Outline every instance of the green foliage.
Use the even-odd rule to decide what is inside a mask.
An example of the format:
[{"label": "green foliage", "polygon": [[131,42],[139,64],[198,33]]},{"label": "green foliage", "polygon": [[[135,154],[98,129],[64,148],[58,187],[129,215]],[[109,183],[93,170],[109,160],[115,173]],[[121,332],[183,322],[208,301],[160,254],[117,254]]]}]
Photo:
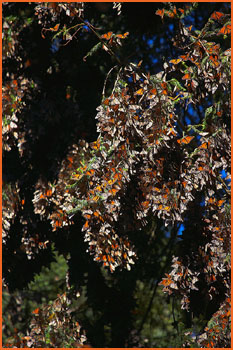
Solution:
[{"label": "green foliage", "polygon": [[43,304],[47,304],[51,301],[57,299],[57,293],[60,293],[64,292],[67,267],[67,263],[63,256],[58,254],[58,252],[54,251],[54,262],[51,263],[49,267],[43,267],[41,273],[35,275],[34,280],[29,283],[28,287],[21,291],[16,291],[13,293],[9,293],[7,287],[3,285],[3,296],[2,300],[3,304],[3,343],[6,344],[6,342],[14,344],[15,338],[10,336],[13,334],[17,334],[17,332],[25,332],[32,317],[32,312],[39,306]]},{"label": "green foliage", "polygon": [[64,292],[66,275],[68,268],[65,258],[61,254],[60,256],[56,250],[54,256],[55,261],[51,263],[49,267],[43,267],[40,274],[35,275],[34,279],[28,286],[29,290],[38,295],[41,299],[41,303],[46,303],[50,300],[54,300],[58,293]]}]

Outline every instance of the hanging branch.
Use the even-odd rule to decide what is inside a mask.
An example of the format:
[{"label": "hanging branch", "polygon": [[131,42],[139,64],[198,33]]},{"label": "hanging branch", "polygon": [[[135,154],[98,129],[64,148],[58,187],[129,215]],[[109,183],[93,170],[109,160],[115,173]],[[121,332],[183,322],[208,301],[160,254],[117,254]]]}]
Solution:
[{"label": "hanging branch", "polygon": [[121,61],[110,47],[108,43],[103,40],[99,34],[95,31],[95,27],[90,24],[90,23],[85,21],[72,9],[70,9],[70,10],[74,16],[76,16],[83,25],[87,26],[98,39],[102,44],[102,45],[106,47],[109,54],[114,57],[118,64],[122,66],[122,62]]}]

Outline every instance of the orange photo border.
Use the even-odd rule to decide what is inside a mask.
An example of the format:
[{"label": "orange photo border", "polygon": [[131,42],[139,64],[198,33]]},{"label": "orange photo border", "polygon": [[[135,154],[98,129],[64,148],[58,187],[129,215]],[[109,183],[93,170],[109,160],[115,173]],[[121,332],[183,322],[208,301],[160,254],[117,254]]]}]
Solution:
[{"label": "orange photo border", "polygon": [[[3,1],[5,0],[0,0],[0,33],[2,38],[2,3],[7,2],[30,2],[25,0],[20,1],[18,0],[12,1],[14,0]],[[0,331],[1,329],[0,336],[0,345],[3,349],[2,342],[2,287],[0,293]],[[1,152],[0,165],[0,194],[2,199],[2,153]],[[0,256],[1,270],[0,275],[1,273],[1,282],[2,280],[2,244],[1,242]],[[0,202],[0,221],[2,225],[2,200]],[[114,2],[112,1],[105,0],[101,1],[93,1],[87,0],[83,2]],[[160,350],[173,349],[171,348],[141,348],[144,349],[162,349]],[[0,56],[2,62],[2,40],[0,46]],[[126,1],[119,1],[122,2],[142,2],[144,1],[132,0]],[[232,3],[232,1],[215,0],[212,2],[227,2]],[[232,81],[233,83],[233,78],[231,78],[231,96],[233,92]],[[0,141],[0,145],[2,150],[2,135],[1,133]],[[192,2],[209,2],[204,0],[200,0],[198,1],[189,1]],[[2,117],[2,103],[0,103],[1,119]],[[144,2],[162,2],[158,1],[148,0]],[[67,3],[71,2],[79,2],[77,1],[59,1]],[[2,66],[1,64],[0,69],[1,79],[2,77]],[[231,117],[231,127],[233,130],[233,122]],[[183,2],[183,1],[175,0],[171,2]],[[231,16],[232,18],[233,10],[231,6]],[[231,251],[232,249],[233,243],[231,239]],[[95,348],[101,350],[107,349],[105,348]],[[29,1],[32,2],[43,2],[40,0],[38,1]],[[57,1],[51,0],[48,2],[59,2]],[[233,343],[231,339],[231,346],[233,349]],[[231,280],[233,276],[233,272],[231,272]],[[119,350],[125,348],[113,348]],[[214,348],[217,350],[223,349],[223,348]],[[231,159],[231,166],[233,166],[233,162]],[[180,350],[185,348],[174,348]],[[231,36],[231,45],[233,40]],[[233,67],[233,63],[231,63],[231,68]],[[201,348],[192,348],[197,350]],[[1,80],[1,88],[2,86],[2,78]],[[126,348],[129,349],[136,349],[134,348]],[[229,350],[231,348],[224,348]],[[63,349],[61,348],[54,348],[57,349]],[[27,348],[21,348],[24,349],[29,349]],[[167,2],[169,1],[164,1]],[[232,146],[232,141],[231,144]],[[232,288],[231,291],[232,293]],[[8,348],[3,348],[6,349]]]}]

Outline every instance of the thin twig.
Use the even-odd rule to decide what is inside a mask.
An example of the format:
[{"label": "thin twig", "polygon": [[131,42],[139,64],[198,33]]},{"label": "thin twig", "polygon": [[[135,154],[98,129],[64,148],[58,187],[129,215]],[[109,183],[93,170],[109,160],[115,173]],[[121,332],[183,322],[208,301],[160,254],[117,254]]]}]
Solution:
[{"label": "thin twig", "polygon": [[102,93],[103,97],[105,97],[105,90],[107,81],[109,76],[113,70],[117,67],[118,67],[116,64],[115,66],[111,68],[107,74],[106,79],[105,79]]}]

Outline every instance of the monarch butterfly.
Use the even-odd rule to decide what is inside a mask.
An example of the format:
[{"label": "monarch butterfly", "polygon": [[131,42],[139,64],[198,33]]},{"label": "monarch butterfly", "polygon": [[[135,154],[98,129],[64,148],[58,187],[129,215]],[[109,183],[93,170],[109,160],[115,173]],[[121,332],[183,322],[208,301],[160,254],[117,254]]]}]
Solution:
[{"label": "monarch butterfly", "polygon": [[188,60],[189,58],[189,54],[185,55],[180,55],[180,58],[183,60]]},{"label": "monarch butterfly", "polygon": [[169,278],[165,279],[164,279],[159,283],[160,285],[169,286],[172,282],[173,281]]},{"label": "monarch butterfly", "polygon": [[149,203],[149,201],[145,201],[141,203],[144,209],[147,209],[149,206],[150,201]]},{"label": "monarch butterfly", "polygon": [[50,28],[50,31],[57,31],[59,28],[60,24],[59,23],[57,24],[52,28]]},{"label": "monarch butterfly", "polygon": [[221,28],[219,32],[218,31],[218,36],[220,34],[224,34],[224,35],[232,33],[231,32],[231,25],[229,24]]},{"label": "monarch butterfly", "polygon": [[89,145],[94,149],[98,150],[100,147],[100,143],[98,140],[94,142]]},{"label": "monarch butterfly", "polygon": [[109,192],[110,193],[114,195],[117,193],[117,190],[113,188],[114,189],[110,189]]},{"label": "monarch butterfly", "polygon": [[210,56],[209,57],[209,58],[216,68],[217,67],[221,64],[220,63],[218,60],[218,56],[216,55],[212,55]]},{"label": "monarch butterfly", "polygon": [[91,217],[91,215],[89,214],[85,214],[83,215],[86,219],[90,219]]},{"label": "monarch butterfly", "polygon": [[40,310],[41,309],[37,308],[31,312],[34,314],[38,314]]},{"label": "monarch butterfly", "polygon": [[215,203],[216,201],[216,199],[214,198],[209,198],[208,202],[211,204]]},{"label": "monarch butterfly", "polygon": [[162,85],[161,86],[163,89],[162,94],[165,95],[167,95],[168,94],[167,89],[167,84],[168,83],[164,82],[160,84]]},{"label": "monarch butterfly", "polygon": [[189,144],[194,137],[195,136],[187,136],[185,137],[184,137],[180,139],[179,139],[176,141],[180,144],[184,143],[185,144]]},{"label": "monarch butterfly", "polygon": [[208,142],[205,142],[198,147],[200,149],[207,149],[209,144],[210,144],[210,142],[206,143]]},{"label": "monarch butterfly", "polygon": [[135,94],[140,95],[142,95],[144,91],[142,87],[141,89],[137,90]]},{"label": "monarch butterfly", "polygon": [[164,12],[164,9],[158,9],[155,14],[161,16],[161,18],[163,18],[165,10]]},{"label": "monarch butterfly", "polygon": [[182,80],[187,80],[191,79],[190,73],[186,73],[182,78]]},{"label": "monarch butterfly", "polygon": [[109,105],[109,99],[105,99],[103,102],[104,105]]},{"label": "monarch butterfly", "polygon": [[153,187],[152,190],[158,192],[162,191],[157,187]]},{"label": "monarch butterfly", "polygon": [[156,95],[157,94],[157,90],[154,88],[155,89],[151,89],[150,92],[151,95]]},{"label": "monarch butterfly", "polygon": [[95,170],[93,169],[91,169],[87,171],[86,174],[87,175],[92,176],[95,172]]},{"label": "monarch butterfly", "polygon": [[104,34],[100,37],[105,39],[108,40],[112,37],[113,32],[109,32]]},{"label": "monarch butterfly", "polygon": [[48,196],[48,197],[52,195],[52,190],[50,189],[46,191],[46,196]]},{"label": "monarch butterfly", "polygon": [[103,222],[104,222],[104,220],[102,216],[96,211],[94,212],[94,216],[98,218]]},{"label": "monarch butterfly", "polygon": [[87,220],[84,225],[84,229],[87,229],[89,227],[89,223],[88,220]]},{"label": "monarch butterfly", "polygon": [[207,50],[210,55],[211,54],[215,53],[219,51],[220,45],[218,44],[214,45],[213,45],[208,49]]},{"label": "monarch butterfly", "polygon": [[168,11],[167,13],[170,18],[174,18],[177,13],[176,7],[175,6],[173,11]]},{"label": "monarch butterfly", "polygon": [[180,59],[173,59],[169,61],[171,63],[176,65],[177,64],[183,61],[179,58]]},{"label": "monarch butterfly", "polygon": [[111,245],[112,249],[116,249],[120,246],[117,244],[113,244]]},{"label": "monarch butterfly", "polygon": [[218,20],[223,16],[224,16],[224,14],[220,12],[215,11],[211,16],[211,19]]},{"label": "monarch butterfly", "polygon": [[70,156],[68,157],[67,158],[70,163],[73,163],[73,157]]},{"label": "monarch butterfly", "polygon": [[123,39],[127,37],[129,34],[129,32],[127,32],[123,34],[117,34],[116,37]]}]

